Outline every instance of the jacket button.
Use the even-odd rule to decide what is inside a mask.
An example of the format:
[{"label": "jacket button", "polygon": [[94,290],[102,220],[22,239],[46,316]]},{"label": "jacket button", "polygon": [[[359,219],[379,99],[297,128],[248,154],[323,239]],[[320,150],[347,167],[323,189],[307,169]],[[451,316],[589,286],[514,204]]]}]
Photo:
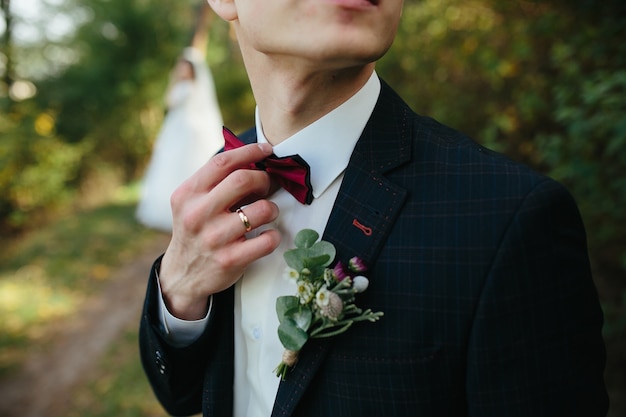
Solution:
[{"label": "jacket button", "polygon": [[155,353],[156,359],[155,358],[155,363],[160,374],[162,375],[166,375],[167,371],[167,367],[165,362],[160,351],[157,350]]}]

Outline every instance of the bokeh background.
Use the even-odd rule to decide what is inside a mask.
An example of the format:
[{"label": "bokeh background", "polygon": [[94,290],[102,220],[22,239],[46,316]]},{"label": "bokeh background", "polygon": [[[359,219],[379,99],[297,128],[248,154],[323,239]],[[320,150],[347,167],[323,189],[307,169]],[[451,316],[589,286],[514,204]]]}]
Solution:
[{"label": "bokeh background", "polygon": [[[164,114],[163,96],[170,71],[182,49],[193,42],[206,50],[225,123],[236,132],[253,125],[254,103],[231,27],[207,11],[202,0],[0,0],[0,361],[0,413],[4,416],[164,416],[143,376],[137,359],[136,329],[149,263],[167,246],[167,235],[143,228],[133,219],[140,181]],[[593,271],[605,316],[604,334],[608,355],[606,378],[611,398],[610,417],[626,416],[626,41],[626,3],[621,0],[405,0],[403,19],[396,42],[377,70],[417,111],[467,133],[486,146],[528,164],[566,184],[578,202],[586,226]]]}]

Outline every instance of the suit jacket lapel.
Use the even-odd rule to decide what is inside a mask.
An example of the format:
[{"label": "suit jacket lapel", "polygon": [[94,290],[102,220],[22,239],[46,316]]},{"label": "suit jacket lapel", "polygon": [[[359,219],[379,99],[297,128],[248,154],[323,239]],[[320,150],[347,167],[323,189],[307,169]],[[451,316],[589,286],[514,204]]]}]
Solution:
[{"label": "suit jacket lapel", "polygon": [[[333,243],[337,250],[337,259],[345,261],[354,256],[358,256],[368,264],[373,265],[398,215],[406,197],[406,191],[385,178],[384,174],[409,160],[411,153],[411,134],[408,130],[407,122],[408,106],[382,81],[382,89],[378,102],[368,123],[353,153],[324,233],[323,239]],[[272,416],[290,416],[329,350],[333,339],[315,339],[309,341],[300,354],[299,361],[279,387]]]}]

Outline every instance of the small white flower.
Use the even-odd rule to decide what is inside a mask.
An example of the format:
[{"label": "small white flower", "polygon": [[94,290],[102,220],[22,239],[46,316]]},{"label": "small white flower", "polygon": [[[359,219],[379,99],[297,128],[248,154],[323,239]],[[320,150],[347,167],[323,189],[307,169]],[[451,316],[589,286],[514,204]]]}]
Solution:
[{"label": "small white flower", "polygon": [[292,280],[297,281],[300,276],[299,272],[296,270],[290,267],[286,267],[283,273],[283,277],[288,280]]},{"label": "small white flower", "polygon": [[331,269],[326,268],[324,271],[324,281],[329,287],[335,280],[335,278],[333,274],[333,270]]},{"label": "small white flower", "polygon": [[309,282],[304,280],[299,280],[297,283],[297,294],[299,297],[301,304],[308,304],[312,300],[314,293],[314,289],[313,285]]},{"label": "small white flower", "polygon": [[329,304],[330,298],[330,292],[324,284],[318,291],[316,295],[316,302],[317,304],[320,308],[325,306]]},{"label": "small white flower", "polygon": [[366,277],[362,276],[357,276],[353,278],[353,288],[356,293],[360,293],[365,291],[368,287],[369,283],[369,281]]}]

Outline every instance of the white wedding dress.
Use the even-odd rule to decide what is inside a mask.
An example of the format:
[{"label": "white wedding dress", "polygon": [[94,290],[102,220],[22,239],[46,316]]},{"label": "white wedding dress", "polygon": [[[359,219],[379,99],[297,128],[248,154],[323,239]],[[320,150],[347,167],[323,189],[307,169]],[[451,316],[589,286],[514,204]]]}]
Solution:
[{"label": "white wedding dress", "polygon": [[172,217],[170,199],[172,192],[224,146],[222,131],[223,122],[216,95],[212,76],[201,54],[193,48],[186,48],[183,57],[194,65],[195,79],[179,81],[170,90],[166,98],[167,112],[163,124],[154,144],[153,153],[141,185],[141,196],[136,212],[136,216],[139,222],[148,227],[164,231],[172,231]]}]

